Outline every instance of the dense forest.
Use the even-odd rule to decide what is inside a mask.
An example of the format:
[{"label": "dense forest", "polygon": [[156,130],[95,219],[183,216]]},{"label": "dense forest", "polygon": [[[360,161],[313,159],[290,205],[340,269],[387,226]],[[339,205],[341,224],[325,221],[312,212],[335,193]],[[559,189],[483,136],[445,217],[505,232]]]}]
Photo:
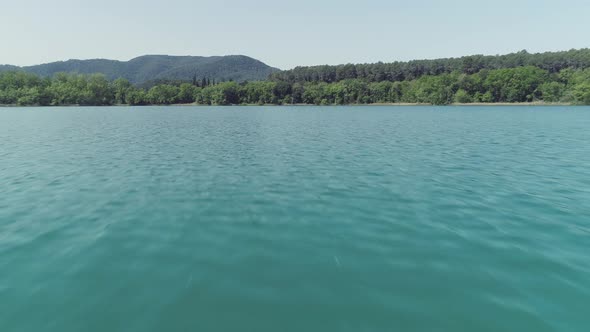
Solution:
[{"label": "dense forest", "polygon": [[524,50],[519,52],[505,55],[491,56],[477,55],[454,58],[430,60],[417,60],[406,62],[380,63],[370,64],[351,64],[332,66],[297,67],[294,69],[271,74],[271,79],[275,81],[300,82],[322,82],[331,83],[349,79],[361,79],[368,82],[395,81],[410,81],[426,75],[433,76],[449,73],[457,72],[469,75],[485,70],[503,69],[530,66],[542,69],[552,73],[557,73],[566,68],[577,69],[590,68],[590,49],[582,49],[558,52],[550,52],[531,54]]},{"label": "dense forest", "polygon": [[386,103],[419,103],[441,105],[456,103],[470,103],[557,102],[577,104],[590,104],[590,49],[534,54],[522,52],[501,56],[474,56],[452,59],[413,61],[404,63],[303,67],[272,74],[267,81],[241,82],[220,82],[204,77],[193,76],[191,80],[163,80],[149,86],[134,85],[125,79],[108,80],[105,75],[97,74],[86,75],[59,73],[49,78],[19,71],[0,72],[0,104],[31,105],[114,105],[118,104],[141,105],[198,104],[209,105],[262,104],[301,104],[332,105]]}]

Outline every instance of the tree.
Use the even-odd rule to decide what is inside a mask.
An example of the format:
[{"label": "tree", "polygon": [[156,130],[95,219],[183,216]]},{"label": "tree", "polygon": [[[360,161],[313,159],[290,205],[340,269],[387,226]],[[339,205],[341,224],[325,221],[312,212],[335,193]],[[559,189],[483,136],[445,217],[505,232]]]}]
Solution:
[{"label": "tree", "polygon": [[547,102],[558,102],[563,98],[566,86],[562,83],[553,81],[554,82],[545,82],[540,85],[537,89],[535,95],[540,99]]},{"label": "tree", "polygon": [[127,102],[131,105],[145,105],[149,103],[147,99],[147,95],[145,91],[141,89],[132,89],[128,92],[127,97]]},{"label": "tree", "polygon": [[467,91],[462,89],[459,89],[455,94],[455,99],[454,97],[455,102],[460,103],[469,103],[473,102],[473,98],[469,95]]},{"label": "tree", "polygon": [[220,105],[225,105],[240,104],[239,96],[238,91],[238,84],[234,82],[226,82],[222,83],[218,83],[215,87],[218,92],[216,95],[217,97],[214,103]]},{"label": "tree", "polygon": [[291,84],[283,81],[279,81],[274,85],[273,92],[274,96],[275,96],[279,99],[284,99],[288,94],[289,96],[292,92],[292,88]]},{"label": "tree", "polygon": [[587,105],[590,105],[590,82],[585,82],[575,86],[573,90],[573,94],[576,103]]},{"label": "tree", "polygon": [[185,104],[190,103],[194,103],[199,89],[194,85],[186,83],[184,83],[180,85],[178,94],[176,100],[179,103],[183,103]]},{"label": "tree", "polygon": [[549,76],[547,71],[531,66],[526,67],[522,67],[506,69],[502,69],[490,71],[484,83],[484,88],[492,94],[494,102],[524,102],[533,101],[534,93],[538,86],[547,80]]},{"label": "tree", "polygon": [[159,85],[155,86],[149,90],[146,97],[150,104],[155,104],[166,105],[175,103],[177,100],[177,96],[179,93],[179,88],[174,86],[165,84],[166,85]]},{"label": "tree", "polygon": [[132,87],[131,83],[127,80],[123,78],[118,78],[120,79],[114,80],[112,84],[115,96],[114,104],[126,104],[130,103],[128,99],[128,94]]}]

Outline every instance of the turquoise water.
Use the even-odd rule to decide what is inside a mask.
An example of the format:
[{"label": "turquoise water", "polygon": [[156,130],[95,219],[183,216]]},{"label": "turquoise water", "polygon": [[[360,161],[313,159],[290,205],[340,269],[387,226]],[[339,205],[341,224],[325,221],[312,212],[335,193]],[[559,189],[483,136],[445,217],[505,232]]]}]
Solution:
[{"label": "turquoise water", "polygon": [[266,108],[148,107],[144,108],[36,108],[0,109],[0,331],[538,331],[587,331],[590,324],[590,108],[544,107],[298,107]]}]

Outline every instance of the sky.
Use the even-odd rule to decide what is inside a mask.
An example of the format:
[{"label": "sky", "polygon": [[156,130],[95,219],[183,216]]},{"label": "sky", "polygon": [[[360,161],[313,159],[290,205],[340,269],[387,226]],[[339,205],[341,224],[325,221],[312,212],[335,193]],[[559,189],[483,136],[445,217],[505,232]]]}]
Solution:
[{"label": "sky", "polygon": [[299,0],[295,1],[265,0],[240,1],[236,0],[168,0],[164,1],[142,0],[0,0],[0,64],[31,65],[61,60],[101,58],[127,60],[145,54],[198,55],[202,56],[240,54],[251,56],[275,67],[287,69],[300,65],[385,62],[452,57],[475,54],[504,54],[525,49],[531,52],[538,52],[590,47],[590,21],[587,17],[590,12],[590,0],[545,1],[499,0],[478,1],[458,0],[435,1],[431,0]]}]

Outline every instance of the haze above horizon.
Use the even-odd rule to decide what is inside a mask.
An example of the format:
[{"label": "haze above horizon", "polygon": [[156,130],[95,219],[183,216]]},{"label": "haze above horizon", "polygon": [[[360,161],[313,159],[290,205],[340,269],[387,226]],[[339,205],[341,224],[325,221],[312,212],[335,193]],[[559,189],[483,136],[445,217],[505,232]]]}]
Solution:
[{"label": "haze above horizon", "polygon": [[584,16],[590,9],[590,3],[579,0],[561,2],[509,0],[481,3],[464,0],[441,2],[430,0],[405,1],[393,0],[367,0],[363,3],[331,0],[322,2],[303,0],[296,3],[281,3],[268,0],[254,0],[246,3],[236,0],[203,1],[173,0],[166,2],[132,0],[124,2],[119,1],[57,0],[50,2],[23,0],[5,2],[0,17],[0,28],[4,33],[4,45],[8,45],[0,55],[0,63],[23,66],[70,59],[88,59],[101,58],[125,61],[144,54],[188,55],[201,56],[243,54],[260,60],[274,67],[286,69],[301,65],[405,61],[409,60],[454,57],[475,54],[505,54],[525,49],[532,53],[589,47],[585,34],[590,28],[590,22]]}]

